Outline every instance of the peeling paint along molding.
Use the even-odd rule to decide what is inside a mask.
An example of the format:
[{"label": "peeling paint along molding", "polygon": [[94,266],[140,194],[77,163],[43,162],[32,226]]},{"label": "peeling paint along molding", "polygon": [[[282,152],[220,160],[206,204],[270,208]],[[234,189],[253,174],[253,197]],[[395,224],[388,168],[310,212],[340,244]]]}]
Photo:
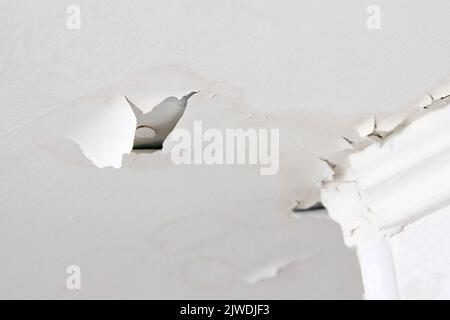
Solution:
[{"label": "peeling paint along molding", "polygon": [[[398,285],[395,261],[402,257],[396,257],[391,244],[391,238],[412,223],[421,223],[423,218],[450,206],[450,190],[447,185],[450,178],[450,108],[448,100],[448,91],[444,91],[439,98],[433,98],[430,104],[410,112],[389,131],[384,131],[379,140],[374,140],[362,148],[355,148],[349,157],[348,166],[335,168],[334,180],[323,182],[321,196],[324,206],[328,209],[330,217],[340,224],[347,246],[356,248],[362,272],[366,299],[397,299],[404,288]],[[362,138],[368,140],[371,131],[365,128]],[[373,125],[376,130],[376,120]]]}]

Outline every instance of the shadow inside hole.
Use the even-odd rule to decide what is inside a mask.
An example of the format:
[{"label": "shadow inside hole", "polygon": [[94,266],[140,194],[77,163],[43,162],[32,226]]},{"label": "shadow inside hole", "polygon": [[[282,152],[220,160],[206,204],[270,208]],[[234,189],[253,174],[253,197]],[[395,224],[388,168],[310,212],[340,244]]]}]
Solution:
[{"label": "shadow inside hole", "polygon": [[193,91],[180,99],[173,97],[169,97],[155,107],[149,112],[145,113],[140,109],[127,97],[126,98],[136,118],[136,127],[133,150],[162,150],[164,141],[175,128],[187,108],[188,100],[194,95],[198,93],[197,91]]},{"label": "shadow inside hole", "polygon": [[133,151],[137,151],[154,150],[154,151],[163,149],[163,144],[168,134],[172,133],[170,131],[162,137],[156,132],[158,132],[156,128],[155,129],[149,126],[141,125],[136,128],[134,142],[133,147]]}]

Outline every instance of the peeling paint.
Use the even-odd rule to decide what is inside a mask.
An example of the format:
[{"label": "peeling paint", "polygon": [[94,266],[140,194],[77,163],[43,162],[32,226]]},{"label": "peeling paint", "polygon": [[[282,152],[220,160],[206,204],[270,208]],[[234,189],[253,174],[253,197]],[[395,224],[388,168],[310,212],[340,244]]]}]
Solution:
[{"label": "peeling paint", "polygon": [[362,270],[367,299],[396,299],[406,287],[396,287],[395,260],[402,259],[393,257],[391,239],[399,237],[409,225],[426,221],[426,217],[448,207],[450,196],[446,183],[450,178],[448,163],[450,163],[448,121],[450,117],[450,108],[448,97],[450,88],[448,84],[437,90],[439,95],[428,95],[428,104],[421,103],[405,111],[403,116],[395,118],[394,122],[384,121],[382,126],[391,128],[391,131],[380,131],[378,121],[371,117],[363,121],[358,131],[362,139],[375,140],[361,148],[354,148],[348,156],[349,160],[347,166],[335,168],[334,180],[323,182],[321,198],[331,217],[341,225],[346,244],[357,249]]}]

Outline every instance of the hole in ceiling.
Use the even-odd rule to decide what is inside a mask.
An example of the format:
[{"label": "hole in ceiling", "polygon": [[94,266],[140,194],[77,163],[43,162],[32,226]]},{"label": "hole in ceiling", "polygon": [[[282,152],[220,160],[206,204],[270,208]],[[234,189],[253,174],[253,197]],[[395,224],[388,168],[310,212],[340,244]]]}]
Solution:
[{"label": "hole in ceiling", "polygon": [[132,101],[127,97],[125,97],[133,112],[136,118],[136,127],[133,145],[133,151],[154,150],[161,150],[166,139],[176,126],[186,110],[188,104],[188,100],[194,95],[198,93],[198,91],[193,91],[179,99],[175,97],[169,97],[167,98],[156,106],[150,111],[145,113]]}]

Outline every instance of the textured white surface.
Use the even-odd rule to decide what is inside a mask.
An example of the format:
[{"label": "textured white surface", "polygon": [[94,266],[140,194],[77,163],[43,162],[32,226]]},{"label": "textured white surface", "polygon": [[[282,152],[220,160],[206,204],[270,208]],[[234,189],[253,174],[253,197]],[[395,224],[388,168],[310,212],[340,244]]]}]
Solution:
[{"label": "textured white surface", "polygon": [[[450,21],[447,16],[450,5],[447,1],[378,1],[382,11],[382,30],[372,31],[366,29],[366,1],[282,1],[127,1],[76,1],[81,8],[82,30],[66,30],[66,1],[42,0],[37,2],[0,0],[0,96],[2,116],[0,120],[0,222],[0,297],[5,298],[118,298],[360,298],[362,293],[360,275],[354,254],[344,247],[339,229],[332,221],[309,218],[291,219],[289,210],[295,200],[303,197],[329,169],[315,155],[326,156],[343,143],[339,137],[355,116],[378,111],[390,112],[406,106],[416,97],[450,74]],[[96,168],[82,156],[78,146],[61,139],[60,130],[66,125],[57,121],[75,99],[96,96],[113,98],[134,90],[166,97],[201,89],[204,95],[195,98],[181,126],[189,127],[198,117],[214,127],[282,127],[281,173],[274,177],[262,177],[252,168],[230,167],[173,167],[164,155],[128,156],[121,170]],[[83,271],[83,288],[80,292],[67,291],[65,268],[72,264],[80,265]],[[281,262],[296,261],[283,268],[277,276],[252,284],[245,282],[246,277]],[[219,94],[219,103],[206,103],[214,94]],[[231,111],[222,107],[231,100]]]},{"label": "textured white surface", "polygon": [[434,214],[408,226],[404,231],[393,237],[392,245],[392,249],[394,257],[399,257],[395,261],[397,277],[400,290],[400,298],[407,299],[449,299],[450,295],[450,260],[449,249],[450,237],[448,231],[450,227],[450,208],[447,207],[434,213]]}]

